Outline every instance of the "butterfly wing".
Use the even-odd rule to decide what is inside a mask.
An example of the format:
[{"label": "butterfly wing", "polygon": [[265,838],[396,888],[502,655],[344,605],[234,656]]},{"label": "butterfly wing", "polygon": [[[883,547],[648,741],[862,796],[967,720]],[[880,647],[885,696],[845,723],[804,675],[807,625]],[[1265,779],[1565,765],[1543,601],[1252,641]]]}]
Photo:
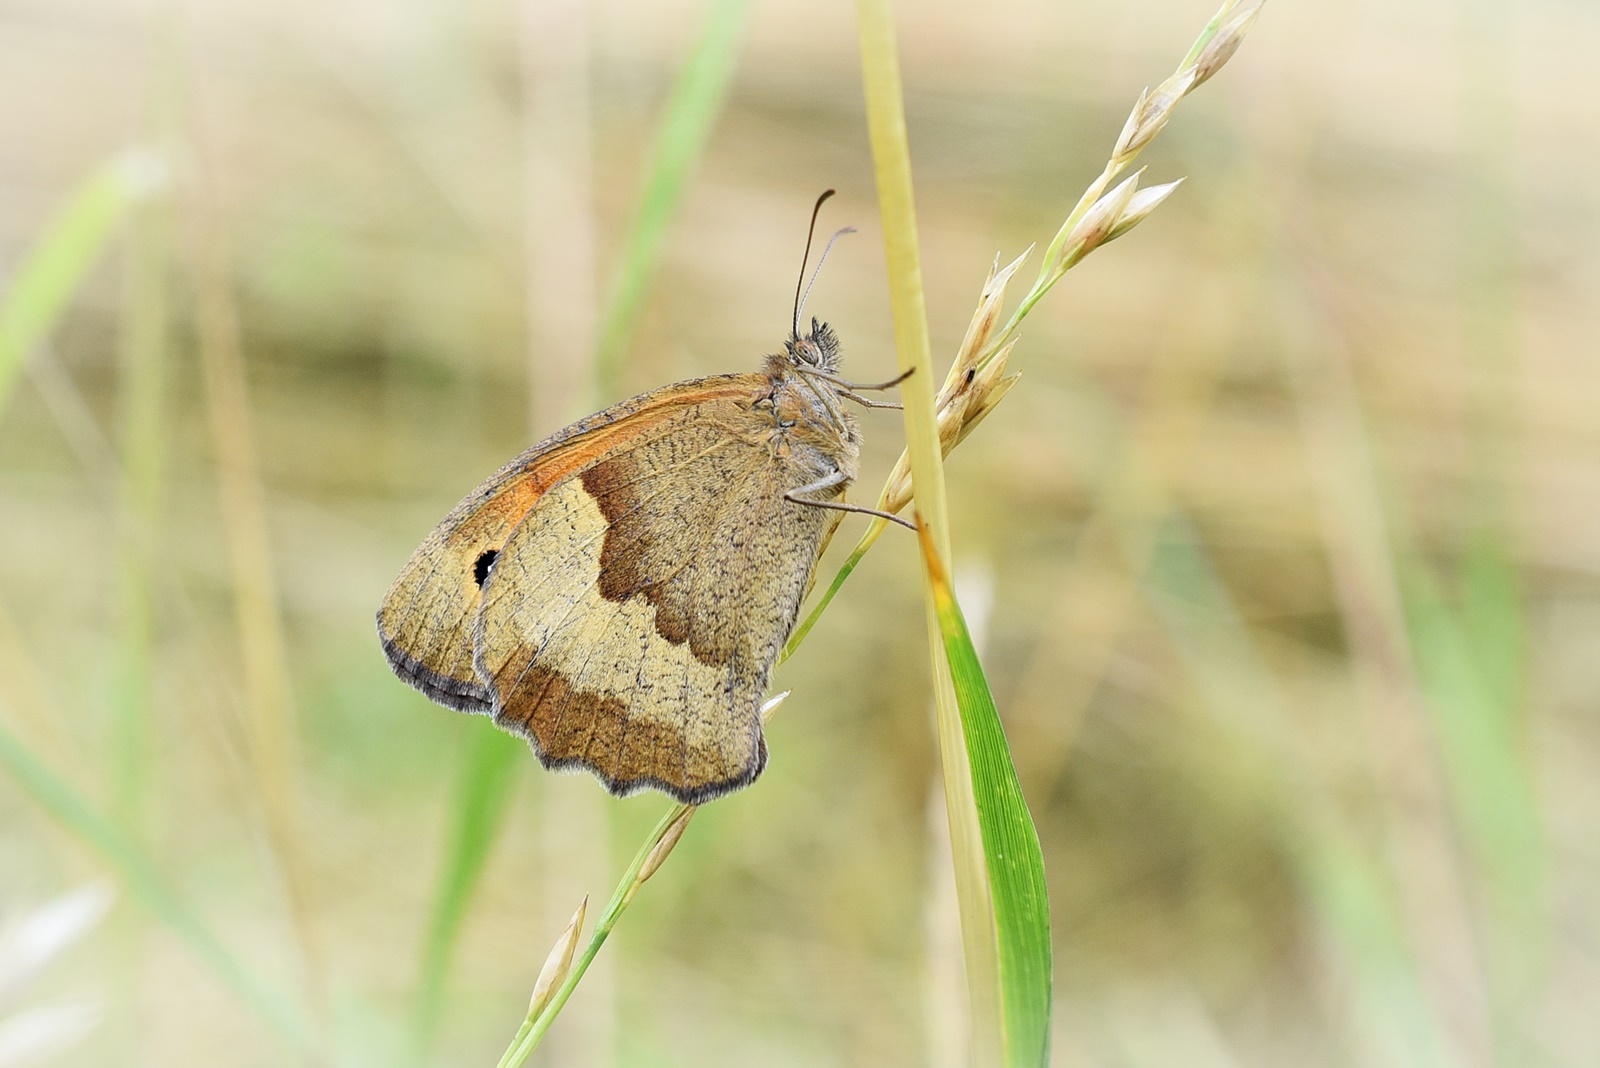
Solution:
[{"label": "butterfly wing", "polygon": [[492,696],[473,669],[473,627],[485,584],[513,531],[555,485],[613,453],[664,434],[695,418],[698,404],[719,398],[750,396],[767,385],[766,375],[721,375],[672,385],[623,402],[568,427],[517,457],[462,500],[414,553],[388,591],[377,616],[377,629],[392,669],[402,679],[442,705],[480,714],[492,711]]},{"label": "butterfly wing", "polygon": [[587,767],[619,795],[650,786],[696,804],[746,785],[759,775],[767,756],[758,712],[773,664],[793,625],[821,545],[839,514],[786,501],[783,494],[835,469],[855,475],[854,434],[824,449],[791,449],[781,442],[770,417],[751,411],[751,399],[724,397],[702,401],[694,418],[614,451],[546,492],[511,535],[485,589],[475,628],[476,665],[499,725],[527,736],[546,767]]}]

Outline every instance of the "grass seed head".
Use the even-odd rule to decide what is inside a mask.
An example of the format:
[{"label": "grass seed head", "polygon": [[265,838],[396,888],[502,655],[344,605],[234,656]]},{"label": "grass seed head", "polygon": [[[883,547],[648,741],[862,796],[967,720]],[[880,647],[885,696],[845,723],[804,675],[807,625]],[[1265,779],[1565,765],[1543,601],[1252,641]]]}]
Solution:
[{"label": "grass seed head", "polygon": [[[975,365],[948,380],[938,399],[937,424],[942,455],[946,456],[995,406],[1016,381],[1017,375],[1004,375],[1015,342],[1013,338],[986,361]],[[907,456],[903,453],[892,470],[880,501],[880,508],[896,513],[911,501],[912,495],[911,475]],[[1013,270],[1022,262],[1019,258],[1008,270]]]}]

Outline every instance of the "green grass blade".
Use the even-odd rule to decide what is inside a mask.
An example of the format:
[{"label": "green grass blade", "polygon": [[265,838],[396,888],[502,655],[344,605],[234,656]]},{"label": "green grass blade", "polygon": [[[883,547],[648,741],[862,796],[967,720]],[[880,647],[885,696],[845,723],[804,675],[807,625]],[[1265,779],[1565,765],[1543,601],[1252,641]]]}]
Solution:
[{"label": "green grass blade", "polygon": [[170,347],[172,216],[166,203],[138,205],[130,214],[125,250],[120,354],[117,395],[123,480],[120,487],[117,649],[112,728],[111,799],[121,824],[139,838],[145,800],[154,680],[154,653],[158,612],[154,577],[157,572],[159,524],[164,492],[164,466],[167,443],[167,384]]},{"label": "green grass blade", "polygon": [[1000,718],[980,662],[948,578],[923,527],[924,555],[964,731],[989,881],[998,954],[1005,1065],[1040,1066],[1049,1062],[1053,962],[1048,902],[1042,853],[1036,829],[1021,790]]},{"label": "green grass blade", "polygon": [[679,73],[659,129],[654,153],[634,220],[627,237],[597,337],[594,370],[596,395],[604,400],[614,396],[627,348],[655,271],[670,223],[679,205],[689,176],[703,153],[718,118],[736,64],[750,0],[712,0],[697,41]]},{"label": "green grass blade", "polygon": [[83,179],[18,269],[0,303],[0,408],[4,405],[17,374],[30,350],[49,333],[90,269],[95,265],[128,207],[163,184],[162,170],[154,155],[138,150],[119,155]]},{"label": "green grass blade", "polygon": [[116,869],[133,897],[187,945],[193,953],[290,1044],[303,1052],[314,1052],[315,1041],[297,1006],[250,971],[225,945],[155,865],[128,836],[99,813],[4,726],[0,724],[0,764],[33,800],[90,846]]},{"label": "green grass blade", "polygon": [[1524,716],[1523,682],[1528,643],[1514,563],[1504,547],[1483,536],[1470,550],[1460,573],[1460,607],[1448,601],[1420,563],[1402,568],[1408,630],[1415,652],[1418,676],[1436,736],[1455,814],[1466,847],[1486,891],[1482,899],[1491,920],[1492,992],[1501,1015],[1524,994],[1537,975],[1551,940],[1545,910],[1548,861]]},{"label": "green grass blade", "polygon": [[521,740],[498,730],[473,724],[454,803],[449,810],[456,816],[449,833],[446,858],[440,872],[427,934],[423,947],[421,969],[410,1021],[413,1059],[417,1064],[425,1061],[437,1033],[450,961],[465,915],[503,821],[527,750]]}]

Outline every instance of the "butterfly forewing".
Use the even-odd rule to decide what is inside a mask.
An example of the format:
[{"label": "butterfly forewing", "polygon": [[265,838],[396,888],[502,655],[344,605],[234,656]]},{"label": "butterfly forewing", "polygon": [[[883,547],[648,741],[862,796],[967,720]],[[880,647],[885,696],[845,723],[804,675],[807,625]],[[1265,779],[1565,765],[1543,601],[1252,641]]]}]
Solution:
[{"label": "butterfly forewing", "polygon": [[765,375],[722,375],[672,385],[619,404],[572,425],[522,454],[467,495],[417,549],[388,591],[377,616],[378,632],[395,674],[436,701],[464,712],[491,712],[492,697],[474,670],[472,634],[483,588],[511,534],[551,487],[631,444],[665,432],[692,416],[698,399],[730,395],[744,396],[766,384]]}]

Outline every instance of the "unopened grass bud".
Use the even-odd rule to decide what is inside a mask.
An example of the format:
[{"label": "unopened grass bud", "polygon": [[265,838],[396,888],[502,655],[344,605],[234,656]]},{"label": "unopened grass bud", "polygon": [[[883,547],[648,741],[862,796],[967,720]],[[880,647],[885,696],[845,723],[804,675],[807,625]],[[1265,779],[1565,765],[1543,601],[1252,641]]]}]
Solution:
[{"label": "unopened grass bud", "polygon": [[1017,342],[1013,338],[979,372],[973,384],[973,398],[967,409],[957,441],[964,440],[967,435],[999,402],[1020,376],[1016,374],[1005,374],[1011,353]]},{"label": "unopened grass bud", "polygon": [[536,1019],[548,1003],[555,990],[564,982],[572,962],[577,942],[582,930],[588,898],[586,894],[565,929],[551,950],[536,981],[530,1001],[528,1013],[528,1020]]},{"label": "unopened grass bud", "polygon": [[1031,247],[1004,268],[1000,268],[997,256],[981,291],[979,302],[957,354],[939,394],[939,404],[942,408],[950,396],[965,385],[963,380],[986,349],[1003,308],[1007,285],[1010,279],[1032,252]]},{"label": "unopened grass bud", "polygon": [[1143,171],[1141,169],[1105,194],[1088,209],[1069,235],[1063,247],[1063,258],[1079,259],[1104,242],[1125,211],[1138,187],[1138,180]]},{"label": "unopened grass bud", "polygon": [[1121,236],[1130,230],[1155,210],[1185,180],[1181,178],[1175,181],[1152,187],[1138,190],[1129,200],[1121,215],[1103,240],[1108,242]]},{"label": "unopened grass bud", "polygon": [[647,881],[662,865],[678,843],[697,809],[693,806],[686,806],[680,815],[670,824],[647,856],[634,881],[635,889]]},{"label": "unopened grass bud", "polygon": [[881,510],[897,514],[911,500],[912,492],[908,455],[903,451],[886,482],[880,505]]},{"label": "unopened grass bud", "polygon": [[775,695],[762,704],[759,714],[764,726],[775,711],[790,695],[792,691],[787,690]]},{"label": "unopened grass bud", "polygon": [[1259,15],[1263,0],[1237,13],[1224,24],[1202,50],[1194,65],[1194,77],[1191,89],[1202,84],[1222,68],[1237,50],[1243,39]]},{"label": "unopened grass bud", "polygon": [[1123,160],[1143,149],[1160,131],[1170,118],[1177,102],[1193,88],[1196,70],[1191,67],[1171,75],[1154,90],[1144,90],[1127,120],[1113,152],[1113,160]]}]

